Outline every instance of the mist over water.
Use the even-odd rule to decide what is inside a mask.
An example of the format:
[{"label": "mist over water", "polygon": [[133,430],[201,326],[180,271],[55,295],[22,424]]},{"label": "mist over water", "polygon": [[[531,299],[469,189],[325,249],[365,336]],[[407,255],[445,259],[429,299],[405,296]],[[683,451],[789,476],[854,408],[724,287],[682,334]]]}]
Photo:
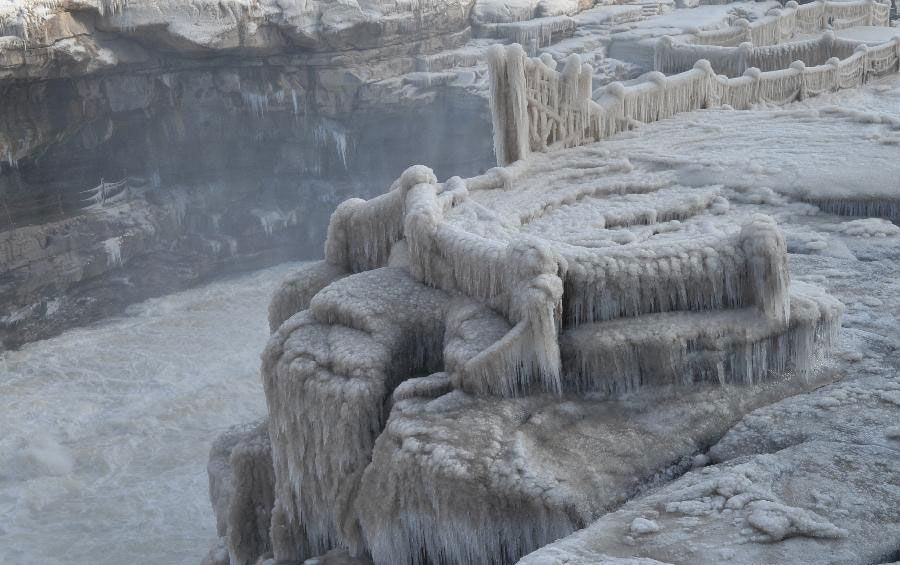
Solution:
[{"label": "mist over water", "polygon": [[268,336],[266,310],[270,296],[285,275],[299,265],[287,264],[134,305],[122,316],[95,326],[72,330],[52,339],[29,344],[20,350],[0,354],[0,561],[3,565],[146,564],[199,564],[215,534],[215,522],[208,498],[206,464],[210,444],[223,429],[264,416],[265,402],[258,374],[260,354]]}]

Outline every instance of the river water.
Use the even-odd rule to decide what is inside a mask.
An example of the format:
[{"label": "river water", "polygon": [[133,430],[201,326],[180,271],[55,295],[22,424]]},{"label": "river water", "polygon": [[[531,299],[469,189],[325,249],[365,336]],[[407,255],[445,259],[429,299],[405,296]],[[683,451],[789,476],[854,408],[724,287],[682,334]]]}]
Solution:
[{"label": "river water", "polygon": [[119,318],[28,345],[19,351],[0,353],[0,565],[138,565],[199,564],[215,535],[215,524],[207,493],[206,461],[210,444],[224,428],[264,416],[265,402],[258,374],[259,357],[268,336],[266,309],[273,290],[297,264],[287,264],[134,305]]}]

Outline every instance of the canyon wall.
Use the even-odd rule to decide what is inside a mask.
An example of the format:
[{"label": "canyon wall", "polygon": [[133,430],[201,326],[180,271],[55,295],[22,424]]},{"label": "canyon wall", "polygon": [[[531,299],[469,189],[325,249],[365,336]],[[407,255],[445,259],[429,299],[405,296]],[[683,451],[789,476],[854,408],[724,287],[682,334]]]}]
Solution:
[{"label": "canyon wall", "polygon": [[103,2],[0,2],[0,172],[0,340],[9,348],[121,311],[129,303],[189,286],[216,275],[292,259],[320,257],[328,217],[337,203],[351,196],[372,197],[411,163],[429,162],[439,171],[477,173],[493,164],[487,103],[472,71],[435,80],[416,72],[425,56],[469,41],[471,1],[442,1],[420,6],[394,3],[372,5],[314,2],[283,8],[279,2]]}]

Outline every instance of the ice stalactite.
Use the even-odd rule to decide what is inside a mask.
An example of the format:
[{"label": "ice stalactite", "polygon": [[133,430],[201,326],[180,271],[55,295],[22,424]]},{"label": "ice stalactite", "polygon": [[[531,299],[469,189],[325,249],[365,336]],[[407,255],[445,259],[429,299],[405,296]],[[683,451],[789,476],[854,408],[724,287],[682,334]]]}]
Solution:
[{"label": "ice stalactite", "polygon": [[485,53],[485,48],[473,47],[466,46],[461,48],[418,57],[416,61],[417,71],[428,72],[438,72],[459,67],[473,67],[479,65],[484,61]]},{"label": "ice stalactite", "polygon": [[128,0],[98,0],[98,7],[99,11],[102,16],[118,14],[125,12],[128,5]]},{"label": "ice stalactite", "polygon": [[[359,506],[363,530],[375,563],[420,565],[439,563],[466,565],[513,562],[519,557],[580,527],[578,518],[564,508],[545,500],[536,492],[543,486],[536,477],[530,492],[507,492],[498,484],[492,484],[490,471],[481,467],[482,461],[468,459],[465,448],[457,449],[451,435],[447,429],[447,438],[441,438],[443,428],[427,427],[416,441],[416,430],[426,424],[428,407],[419,399],[410,399],[396,404],[387,428],[378,442],[374,459],[363,478],[362,491],[380,495],[360,497]],[[479,427],[497,430],[497,440],[468,446],[483,455],[487,461],[494,457],[500,460],[504,450],[501,414],[495,419],[486,414],[476,420]],[[451,405],[455,401],[465,402],[457,391],[432,402]],[[505,478],[501,468],[497,468],[493,480],[501,484]]]},{"label": "ice stalactite", "polygon": [[347,136],[342,126],[334,121],[326,119],[322,119],[315,129],[315,138],[319,148],[324,148],[330,145],[334,148],[336,154],[345,170],[348,166],[349,152],[350,148],[348,145]]},{"label": "ice stalactite", "polygon": [[123,262],[121,246],[122,244],[122,237],[115,237],[104,240],[103,244],[107,259],[107,264],[111,266],[122,266]]},{"label": "ice stalactite", "polygon": [[250,108],[254,115],[258,117],[262,117],[269,111],[269,95],[265,93],[255,93],[242,91],[241,96],[246,106]]},{"label": "ice stalactite", "polygon": [[819,291],[795,282],[789,304],[791,318],[787,328],[753,308],[731,310],[670,312],[584,325],[568,332],[562,338],[563,358],[572,363],[566,367],[565,385],[568,389],[580,391],[599,391],[609,394],[628,393],[650,385],[681,384],[709,381],[722,383],[753,384],[788,370],[804,372],[815,368],[822,352],[835,345],[843,305]]},{"label": "ice stalactite", "polygon": [[896,199],[876,198],[818,198],[810,196],[803,200],[815,205],[826,212],[844,216],[867,217],[877,217],[889,219],[900,224],[900,200]]},{"label": "ice stalactite", "polygon": [[494,46],[487,51],[487,59],[490,72],[490,100],[493,125],[495,155],[499,164],[508,164],[528,156],[529,146],[527,123],[527,101],[525,97],[524,72],[525,52],[517,45],[508,47]]}]

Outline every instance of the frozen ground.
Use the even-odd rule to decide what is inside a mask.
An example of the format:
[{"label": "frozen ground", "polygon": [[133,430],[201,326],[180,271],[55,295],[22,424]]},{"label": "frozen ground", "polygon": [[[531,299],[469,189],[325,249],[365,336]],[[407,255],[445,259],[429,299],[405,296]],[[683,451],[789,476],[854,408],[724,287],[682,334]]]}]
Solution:
[{"label": "frozen ground", "polygon": [[268,336],[266,308],[272,292],[294,265],[284,265],[135,305],[122,317],[97,326],[74,330],[0,357],[0,563],[12,565],[139,564],[153,565],[199,563],[216,531],[207,493],[206,462],[211,441],[229,426],[261,417],[266,411],[258,374],[259,357]]}]

